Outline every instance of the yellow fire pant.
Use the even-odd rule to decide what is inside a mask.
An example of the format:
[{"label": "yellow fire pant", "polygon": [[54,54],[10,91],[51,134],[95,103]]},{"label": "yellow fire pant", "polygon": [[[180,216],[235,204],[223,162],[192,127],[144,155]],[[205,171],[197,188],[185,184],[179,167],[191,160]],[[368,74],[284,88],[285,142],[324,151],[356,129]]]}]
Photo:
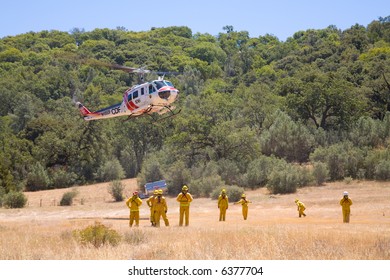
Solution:
[{"label": "yellow fire pant", "polygon": [[132,227],[135,220],[135,226],[139,227],[139,211],[130,211],[130,213],[129,226]]},{"label": "yellow fire pant", "polygon": [[160,226],[160,218],[162,217],[164,221],[165,225],[165,226],[169,226],[169,222],[166,214],[165,211],[154,211],[154,218],[155,226],[158,227]]},{"label": "yellow fire pant", "polygon": [[150,209],[150,221],[152,225],[155,225],[154,218],[154,210],[151,206]]},{"label": "yellow fire pant", "polygon": [[227,208],[225,207],[221,207],[219,208],[220,210],[219,221],[225,221],[226,216],[226,212]]},{"label": "yellow fire pant", "polygon": [[248,215],[248,206],[245,207],[244,205],[242,208],[242,213],[244,220],[246,220]]},{"label": "yellow fire pant", "polygon": [[185,226],[188,226],[189,224],[189,206],[180,206],[180,213],[179,226],[182,226],[183,225],[184,215],[185,217]]},{"label": "yellow fire pant", "polygon": [[350,219],[350,210],[344,210],[342,211],[343,215],[343,222],[345,223],[349,223]]}]

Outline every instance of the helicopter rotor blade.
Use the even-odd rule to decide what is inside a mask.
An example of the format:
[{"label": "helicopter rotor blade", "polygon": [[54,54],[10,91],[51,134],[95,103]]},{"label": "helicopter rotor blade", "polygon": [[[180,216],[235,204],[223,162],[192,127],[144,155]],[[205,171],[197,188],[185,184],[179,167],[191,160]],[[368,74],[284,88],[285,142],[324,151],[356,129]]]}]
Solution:
[{"label": "helicopter rotor blade", "polygon": [[143,68],[134,68],[117,64],[111,64],[110,67],[117,70],[121,70],[130,73],[142,73],[140,74],[146,73],[150,73],[151,71],[147,69]]}]

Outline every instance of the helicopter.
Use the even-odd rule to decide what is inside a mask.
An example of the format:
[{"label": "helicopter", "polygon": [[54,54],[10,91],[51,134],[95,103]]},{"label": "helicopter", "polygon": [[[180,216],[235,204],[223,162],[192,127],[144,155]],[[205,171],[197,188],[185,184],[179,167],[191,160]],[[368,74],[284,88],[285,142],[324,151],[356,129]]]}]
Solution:
[{"label": "helicopter", "polygon": [[[84,119],[87,121],[111,118],[123,116],[127,116],[129,119],[141,116],[148,115],[152,117],[154,121],[158,121],[170,117],[177,115],[181,111],[174,112],[175,107],[170,105],[177,100],[179,92],[170,81],[164,79],[164,77],[159,76],[157,80],[153,80],[149,82],[144,82],[144,73],[149,73],[152,71],[142,68],[135,68],[119,65],[112,65],[111,68],[122,70],[131,73],[138,73],[141,83],[133,86],[129,88],[125,91],[121,102],[99,110],[92,112],[80,102],[75,103]],[[166,113],[169,112],[169,116],[161,118],[155,118],[152,113],[157,113],[161,115]]]}]

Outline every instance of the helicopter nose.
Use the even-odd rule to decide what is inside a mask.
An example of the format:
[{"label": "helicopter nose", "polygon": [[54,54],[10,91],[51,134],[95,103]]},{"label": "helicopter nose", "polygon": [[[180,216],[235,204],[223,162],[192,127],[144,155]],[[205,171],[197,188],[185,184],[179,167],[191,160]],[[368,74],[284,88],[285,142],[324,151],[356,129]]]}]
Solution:
[{"label": "helicopter nose", "polygon": [[178,90],[177,89],[173,87],[168,87],[170,88],[164,87],[166,88],[161,88],[158,93],[159,97],[166,100],[170,102],[173,102],[176,98],[178,94]]},{"label": "helicopter nose", "polygon": [[171,94],[168,100],[171,103],[175,101],[179,96],[179,90],[178,90],[174,88],[174,89],[171,90]]}]

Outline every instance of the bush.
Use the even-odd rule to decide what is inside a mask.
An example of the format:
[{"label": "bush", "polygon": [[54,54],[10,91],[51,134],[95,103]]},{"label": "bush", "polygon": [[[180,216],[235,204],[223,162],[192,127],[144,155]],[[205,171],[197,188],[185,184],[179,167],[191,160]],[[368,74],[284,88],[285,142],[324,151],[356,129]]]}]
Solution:
[{"label": "bush", "polygon": [[376,165],[375,170],[375,179],[380,180],[389,180],[390,178],[390,160],[382,160]]},{"label": "bush", "polygon": [[190,187],[190,193],[195,196],[200,197],[210,197],[211,193],[216,189],[219,190],[225,185],[223,181],[219,175],[215,175],[213,176],[201,177],[200,179],[192,180],[189,185]]},{"label": "bush", "polygon": [[252,188],[265,186],[267,184],[268,180],[268,176],[274,167],[275,163],[279,160],[273,157],[261,156],[260,157],[251,162],[248,166],[247,172],[246,175],[246,180],[245,184],[250,187]]},{"label": "bush", "polygon": [[64,188],[69,187],[75,184],[76,178],[77,180],[77,176],[75,173],[71,172],[67,172],[63,169],[58,169],[60,170],[53,171],[51,175],[52,180],[52,184],[54,188]]},{"label": "bush", "polygon": [[72,191],[64,193],[60,202],[60,206],[71,206],[73,202],[74,197],[77,195],[77,191],[73,190],[75,191]]},{"label": "bush", "polygon": [[350,177],[355,178],[358,176],[359,170],[361,170],[364,165],[364,151],[358,148],[352,146],[352,142],[343,142],[341,143],[335,144],[325,148],[320,147],[313,152],[310,157],[312,162],[321,162],[326,163],[327,167],[329,171],[329,175],[331,180],[341,180],[345,177]]},{"label": "bush", "polygon": [[236,186],[225,186],[227,187],[222,187],[214,190],[211,195],[211,198],[215,200],[218,199],[222,189],[224,188],[229,199],[229,202],[236,202],[240,200],[241,196],[244,192],[244,189],[240,187]]},{"label": "bush", "polygon": [[134,230],[125,233],[124,237],[124,241],[129,244],[134,245],[138,245],[143,243],[147,241],[147,239],[148,235],[143,231],[138,229],[134,229]]},{"label": "bush", "polygon": [[119,202],[124,200],[123,192],[124,188],[121,181],[117,180],[113,181],[112,181],[108,188],[108,191],[112,196],[116,202]]},{"label": "bush", "polygon": [[278,157],[283,158],[290,162],[292,161],[301,163],[307,161],[311,152],[313,151],[315,144],[315,138],[303,124],[298,122],[294,122],[285,112],[278,110],[275,113],[268,116],[266,122],[270,123],[269,127],[263,131],[260,137],[261,149],[265,155],[274,155]]},{"label": "bush", "polygon": [[9,193],[5,194],[2,198],[2,205],[7,208],[22,208],[26,205],[27,201],[27,198],[23,193],[19,192],[10,191]]},{"label": "bush", "polygon": [[236,162],[231,160],[223,159],[218,161],[218,172],[220,175],[222,179],[227,185],[231,185],[236,184],[240,182],[240,178],[241,176],[239,168]]},{"label": "bush", "polygon": [[297,188],[300,184],[300,179],[299,172],[298,168],[292,165],[288,164],[281,168],[280,166],[272,171],[269,176],[269,181],[267,185],[268,190],[273,194],[279,194],[295,193]]},{"label": "bush", "polygon": [[28,173],[27,177],[26,190],[29,191],[35,191],[48,189],[48,188],[50,184],[50,180],[46,170],[45,169],[38,161],[33,167],[32,165],[32,170]]},{"label": "bush", "polygon": [[118,159],[114,158],[113,160],[107,161],[104,165],[99,167],[97,174],[99,174],[97,176],[100,180],[105,182],[108,181],[123,179],[125,177],[125,173]]},{"label": "bush", "polygon": [[170,194],[176,194],[180,192],[184,184],[188,184],[191,178],[191,173],[189,169],[187,169],[183,161],[178,161],[174,163],[168,168],[168,170],[164,175],[165,178],[169,178],[167,180],[168,190]]},{"label": "bush", "polygon": [[163,179],[163,173],[160,166],[159,161],[152,157],[148,158],[146,158],[143,163],[142,166],[141,170],[137,178],[138,184],[142,186],[146,184],[147,182],[151,182],[158,181]]},{"label": "bush", "polygon": [[80,243],[84,245],[91,244],[96,248],[98,248],[107,244],[114,246],[118,245],[122,237],[114,230],[107,227],[99,222],[95,222],[95,224],[88,227],[82,230],[74,230],[73,235]]},{"label": "bush", "polygon": [[312,173],[316,184],[319,186],[326,182],[329,176],[329,171],[326,164],[321,162],[315,162],[314,165]]}]

